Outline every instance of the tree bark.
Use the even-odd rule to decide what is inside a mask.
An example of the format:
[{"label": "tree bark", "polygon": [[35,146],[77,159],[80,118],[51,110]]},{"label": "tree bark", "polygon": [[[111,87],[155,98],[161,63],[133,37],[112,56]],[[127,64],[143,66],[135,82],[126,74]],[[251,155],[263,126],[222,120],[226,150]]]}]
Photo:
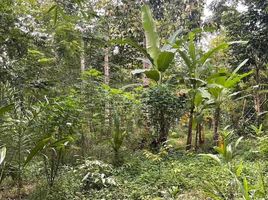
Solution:
[{"label": "tree bark", "polygon": [[194,109],[194,105],[192,105],[191,108],[189,116],[188,129],[187,141],[186,146],[186,150],[190,150],[192,147],[192,129],[193,119]]},{"label": "tree bark", "polygon": [[199,127],[199,123],[197,123],[196,128],[195,142],[195,151],[197,151],[198,147],[198,142],[199,136],[198,138],[199,134],[199,129],[200,131]]},{"label": "tree bark", "polygon": [[83,37],[81,40],[81,49],[82,49],[80,57],[80,62],[81,72],[82,74],[85,70],[85,43]]},{"label": "tree bark", "polygon": [[199,124],[199,146],[202,146],[205,142],[205,137],[202,124]]},{"label": "tree bark", "polygon": [[109,85],[110,79],[110,74],[109,59],[109,49],[107,46],[104,50],[104,83],[108,85]]}]

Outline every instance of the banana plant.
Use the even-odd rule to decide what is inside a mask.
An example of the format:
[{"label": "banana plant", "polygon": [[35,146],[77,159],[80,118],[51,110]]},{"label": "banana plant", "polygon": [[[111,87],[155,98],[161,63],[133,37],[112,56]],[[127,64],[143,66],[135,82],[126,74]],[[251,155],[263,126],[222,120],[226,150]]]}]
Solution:
[{"label": "banana plant", "polygon": [[161,47],[160,46],[160,39],[156,28],[156,24],[152,16],[151,10],[148,5],[143,5],[141,10],[142,18],[142,23],[144,31],[146,43],[146,48],[144,48],[135,42],[130,39],[116,40],[111,41],[111,43],[115,43],[124,45],[125,44],[130,45],[135,48],[147,58],[141,60],[146,63],[151,67],[148,69],[137,69],[132,71],[132,74],[140,74],[142,73],[146,75],[146,77],[154,81],[159,84],[162,82],[164,74],[171,65],[174,60],[175,52],[171,45],[175,40],[177,36],[180,32],[180,30],[176,31],[168,40],[167,44]]},{"label": "banana plant", "polygon": [[191,149],[192,145],[192,133],[194,118],[196,107],[195,102],[196,96],[200,87],[206,84],[204,80],[208,77],[204,77],[204,71],[208,69],[208,62],[214,55],[216,53],[222,50],[227,49],[230,45],[238,43],[244,43],[242,42],[234,42],[224,43],[226,42],[220,44],[214,48],[208,50],[208,51],[204,52],[197,46],[196,39],[196,35],[198,31],[191,32],[184,38],[175,41],[172,46],[180,56],[181,60],[183,61],[184,67],[184,74],[180,76],[183,78],[184,82],[189,89],[188,95],[190,99],[190,109],[189,114],[188,131],[186,149],[187,150]]},{"label": "banana plant", "polygon": [[214,126],[213,130],[214,134],[214,139],[215,145],[218,145],[219,141],[219,132],[218,132],[220,120],[221,110],[222,105],[226,100],[231,98],[239,93],[240,92],[233,92],[233,90],[241,80],[252,73],[252,71],[246,73],[240,74],[236,73],[238,72],[240,68],[244,66],[248,60],[249,59],[245,59],[232,73],[227,72],[227,70],[222,70],[217,73],[213,74],[209,77],[207,78],[206,83],[207,81],[206,88],[199,88],[198,90],[201,92],[202,96],[208,100],[207,104],[210,104],[214,106]]}]

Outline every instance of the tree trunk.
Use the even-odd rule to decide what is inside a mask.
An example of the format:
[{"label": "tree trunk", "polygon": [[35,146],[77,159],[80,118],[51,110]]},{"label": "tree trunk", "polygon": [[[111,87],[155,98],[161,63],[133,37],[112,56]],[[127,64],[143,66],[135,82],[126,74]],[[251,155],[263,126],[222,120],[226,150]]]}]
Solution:
[{"label": "tree trunk", "polygon": [[199,124],[199,146],[202,146],[205,142],[205,137],[202,124]]},{"label": "tree trunk", "polygon": [[163,113],[161,115],[160,129],[159,132],[159,136],[157,140],[158,149],[159,147],[160,149],[161,144],[162,146],[167,140],[169,129],[169,125],[167,123]]},{"label": "tree trunk", "polygon": [[85,43],[83,37],[81,40],[81,49],[82,49],[80,57],[80,62],[81,72],[82,74],[85,70]]},{"label": "tree trunk", "polygon": [[[110,75],[109,58],[109,49],[107,46],[104,50],[104,83],[107,85],[109,85],[110,81]],[[105,105],[105,127],[104,129],[106,133],[109,133],[112,122],[111,116],[110,113],[110,102],[106,101],[104,107]]]},{"label": "tree trunk", "polygon": [[104,50],[104,83],[108,85],[109,85],[110,79],[110,75],[109,60],[109,48],[106,47]]},{"label": "tree trunk", "polygon": [[217,106],[215,110],[214,117],[214,137],[213,137],[215,145],[218,146],[219,142],[219,134],[218,130],[220,121],[220,106]]},{"label": "tree trunk", "polygon": [[194,109],[194,105],[192,105],[191,108],[189,117],[188,128],[188,133],[187,137],[186,150],[190,150],[192,146],[192,131],[193,119]]},{"label": "tree trunk", "polygon": [[195,142],[195,151],[197,151],[198,147],[198,140],[199,136],[198,138],[199,134],[199,130],[200,131],[199,127],[199,123],[197,123],[196,128]]}]

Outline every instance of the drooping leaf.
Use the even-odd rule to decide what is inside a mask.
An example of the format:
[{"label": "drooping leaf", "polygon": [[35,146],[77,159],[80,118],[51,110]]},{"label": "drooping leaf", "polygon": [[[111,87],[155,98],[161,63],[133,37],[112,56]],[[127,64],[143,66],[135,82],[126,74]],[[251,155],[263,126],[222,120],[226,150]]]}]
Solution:
[{"label": "drooping leaf", "polygon": [[34,156],[35,156],[44,149],[44,148],[52,139],[52,137],[47,137],[49,138],[46,138],[38,142],[34,148],[30,151],[30,153],[26,159],[25,163],[23,164],[26,165],[31,161]]},{"label": "drooping leaf", "polygon": [[161,49],[163,51],[170,51],[174,52],[173,51],[175,52],[177,50],[173,49],[173,47],[176,41],[177,36],[181,33],[183,29],[181,27],[180,29],[174,32],[167,41],[167,45],[166,43]]},{"label": "drooping leaf", "polygon": [[189,40],[190,38],[189,43],[189,54],[191,58],[193,63],[195,63],[196,59],[196,52],[194,40],[195,39],[195,35],[192,31],[189,35]]},{"label": "drooping leaf", "polygon": [[227,49],[228,48],[228,44],[227,43],[223,43],[221,44],[205,53],[200,59],[200,61],[199,61],[201,66],[202,66],[206,63],[208,59],[212,57],[213,55],[221,50]]},{"label": "drooping leaf", "polygon": [[158,71],[156,70],[149,70],[144,72],[147,77],[157,82],[159,81],[160,77],[160,75]]},{"label": "drooping leaf", "polygon": [[234,149],[235,148],[236,149],[238,145],[239,145],[243,138],[243,136],[241,136],[235,143]]},{"label": "drooping leaf", "polygon": [[238,72],[240,68],[244,66],[248,61],[250,59],[246,59],[241,63],[240,63],[238,67],[232,72],[232,75],[234,75]]},{"label": "drooping leaf", "polygon": [[143,7],[142,5],[142,21],[143,27],[145,32],[146,44],[147,51],[153,60],[156,61],[160,52],[160,42],[158,34],[156,30],[156,26],[150,9],[148,5],[144,5]]},{"label": "drooping leaf", "polygon": [[157,67],[159,71],[163,72],[167,70],[174,58],[174,53],[166,51],[160,53],[158,58],[157,61]]},{"label": "drooping leaf", "polygon": [[47,13],[49,13],[54,10],[57,6],[55,3],[54,5],[53,5],[48,9]]},{"label": "drooping leaf", "polygon": [[217,155],[211,154],[200,154],[198,155],[206,157],[211,158],[217,162],[217,163],[221,164],[221,161]]},{"label": "drooping leaf", "polygon": [[192,70],[192,64],[190,59],[186,54],[186,53],[180,50],[178,50],[179,53],[181,57],[182,58],[189,69]]}]

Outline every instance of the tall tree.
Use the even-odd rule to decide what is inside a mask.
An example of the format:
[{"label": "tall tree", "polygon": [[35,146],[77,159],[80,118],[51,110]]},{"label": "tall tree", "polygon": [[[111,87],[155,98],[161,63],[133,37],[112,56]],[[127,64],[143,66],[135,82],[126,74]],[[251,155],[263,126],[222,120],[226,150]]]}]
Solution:
[{"label": "tall tree", "polygon": [[211,21],[218,27],[222,27],[226,30],[227,36],[230,40],[241,40],[248,41],[246,49],[244,46],[233,46],[231,59],[228,62],[236,64],[249,57],[249,60],[244,70],[247,71],[254,69],[254,79],[249,80],[252,87],[253,99],[256,123],[260,125],[262,117],[267,109],[266,105],[267,99],[266,94],[261,91],[268,89],[267,88],[267,69],[266,65],[268,62],[268,11],[267,13],[268,3],[266,0],[240,0],[232,1],[223,0],[219,1],[214,1],[211,6],[215,13]]}]

